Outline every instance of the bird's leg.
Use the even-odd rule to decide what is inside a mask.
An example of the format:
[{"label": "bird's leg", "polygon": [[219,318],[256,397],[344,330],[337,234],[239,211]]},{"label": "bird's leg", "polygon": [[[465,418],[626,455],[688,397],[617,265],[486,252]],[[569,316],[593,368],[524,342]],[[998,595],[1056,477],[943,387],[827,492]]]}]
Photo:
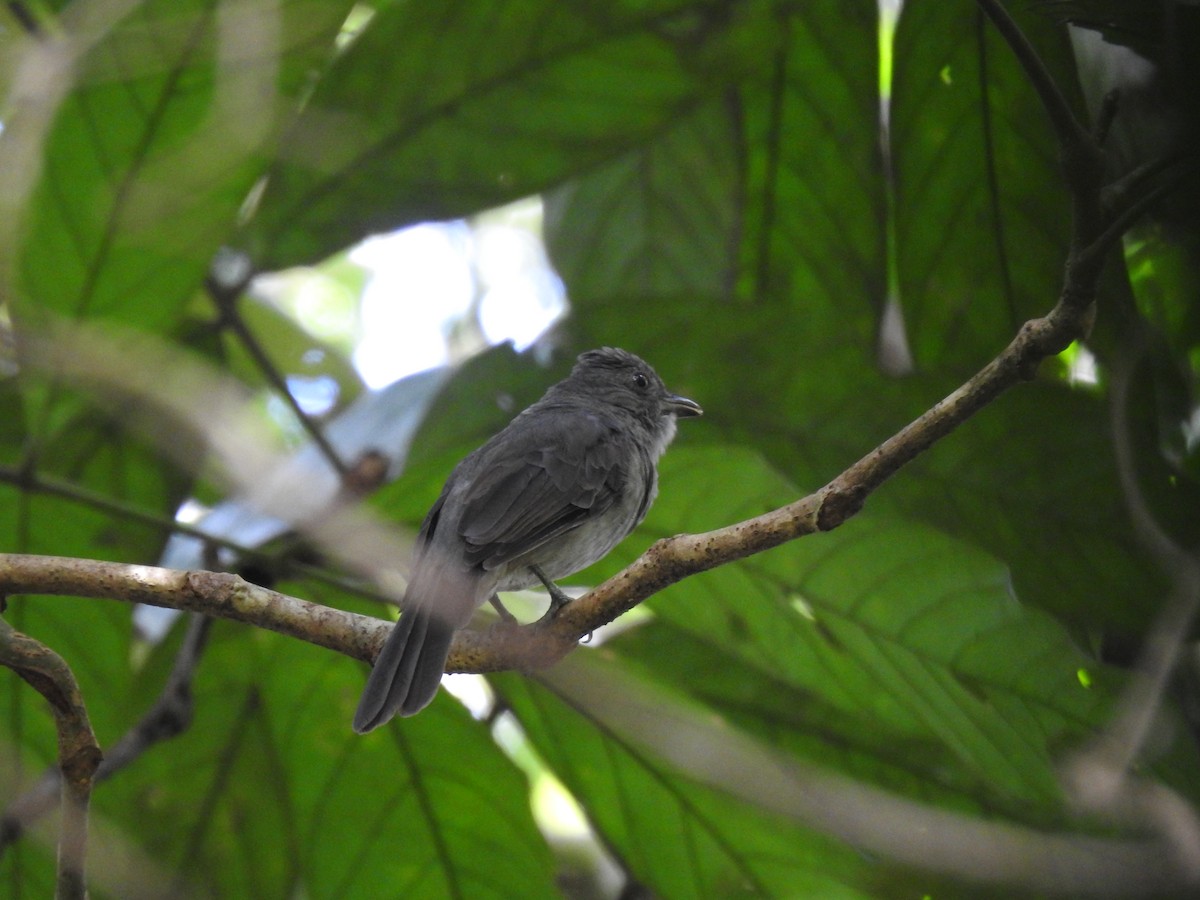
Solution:
[{"label": "bird's leg", "polygon": [[501,621],[507,624],[518,624],[518,621],[514,615],[509,612],[499,599],[498,594],[493,593],[489,598],[489,602],[500,616]]},{"label": "bird's leg", "polygon": [[570,602],[571,598],[549,579],[545,575],[537,565],[530,565],[530,569],[547,590],[551,600],[551,604],[543,618],[552,619],[564,605]]}]

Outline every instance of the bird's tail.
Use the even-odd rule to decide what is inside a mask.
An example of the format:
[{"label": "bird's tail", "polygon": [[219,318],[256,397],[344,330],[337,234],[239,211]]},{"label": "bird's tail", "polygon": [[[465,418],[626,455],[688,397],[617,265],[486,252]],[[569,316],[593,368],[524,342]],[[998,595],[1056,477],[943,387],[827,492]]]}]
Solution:
[{"label": "bird's tail", "polygon": [[364,734],[382,725],[396,715],[407,716],[417,713],[432,701],[437,691],[444,670],[455,628],[449,623],[416,604],[410,604],[393,629],[377,658],[362,695],[353,720],[353,728],[357,733]]}]

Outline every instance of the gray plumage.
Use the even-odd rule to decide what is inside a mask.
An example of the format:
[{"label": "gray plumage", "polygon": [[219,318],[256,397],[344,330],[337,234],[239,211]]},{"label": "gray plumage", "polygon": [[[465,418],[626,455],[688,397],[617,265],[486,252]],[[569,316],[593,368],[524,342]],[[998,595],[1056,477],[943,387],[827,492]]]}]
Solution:
[{"label": "gray plumage", "polygon": [[654,370],[637,356],[619,349],[605,348],[582,353],[568,378],[556,384],[493,438],[463,459],[451,474],[419,531],[402,615],[377,658],[354,718],[354,730],[364,734],[398,715],[412,715],[426,706],[436,694],[455,631],[465,626],[477,608],[498,592],[530,588],[541,581],[535,567],[551,582],[576,572],[603,557],[642,521],[657,492],[657,462],[676,432],[676,417],[700,415],[701,409],[695,402],[670,393]]}]

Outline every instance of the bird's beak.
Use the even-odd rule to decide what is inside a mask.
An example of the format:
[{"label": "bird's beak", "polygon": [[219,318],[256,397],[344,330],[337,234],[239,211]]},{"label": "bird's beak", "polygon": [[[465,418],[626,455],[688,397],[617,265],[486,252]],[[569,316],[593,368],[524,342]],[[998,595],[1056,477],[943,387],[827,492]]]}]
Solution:
[{"label": "bird's beak", "polygon": [[668,412],[679,418],[686,417],[693,417],[702,415],[703,411],[699,404],[692,400],[678,395],[668,395],[665,399],[665,404]]}]

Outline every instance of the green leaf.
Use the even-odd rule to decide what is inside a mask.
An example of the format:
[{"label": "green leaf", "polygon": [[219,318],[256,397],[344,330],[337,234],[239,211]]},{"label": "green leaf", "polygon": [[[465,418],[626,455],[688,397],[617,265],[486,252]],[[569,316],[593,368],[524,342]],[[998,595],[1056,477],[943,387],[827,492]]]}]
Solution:
[{"label": "green leaf", "polygon": [[738,296],[756,308],[785,304],[794,316],[789,338],[797,342],[821,341],[837,348],[841,341],[853,341],[856,353],[870,348],[886,287],[884,220],[885,192],[880,146],[878,8],[874,2],[824,2],[789,8],[779,23],[780,45],[764,57],[758,78],[743,95],[740,105],[745,149],[742,263],[738,276]]},{"label": "green leaf", "polygon": [[[744,305],[717,314],[762,323],[787,321],[788,346],[757,348],[769,355],[813,340],[829,351],[860,353],[872,340],[886,282],[884,258],[884,182],[880,154],[876,4],[818,2],[778,12],[772,28],[756,30],[739,48],[755,72],[734,90],[598,172],[581,178],[551,205],[546,238],[567,284],[574,308],[584,323],[617,307],[626,316],[637,310],[639,329],[671,328],[674,298],[701,299],[708,307],[736,296]],[[711,340],[721,329],[705,329],[699,337]],[[588,329],[603,337],[603,327]]]},{"label": "green leaf", "polygon": [[[78,398],[67,394],[54,407],[49,417],[59,419],[58,427],[43,439],[37,453],[27,457],[29,446],[21,439],[0,443],[0,461],[12,472],[24,464],[47,486],[40,490],[26,490],[13,475],[0,484],[0,546],[12,551],[136,562],[155,558],[165,539],[164,528],[153,525],[153,517],[169,522],[188,489],[189,478],[146,443],[98,411],[82,406]],[[19,421],[21,405],[7,390],[0,393],[9,396],[7,405]],[[131,509],[151,518],[151,522],[137,521],[116,511]]]},{"label": "green leaf", "polygon": [[728,98],[705,105],[679,120],[672,129],[583,178],[574,180],[553,193],[547,201],[545,231],[558,273],[571,287],[576,305],[585,299],[677,293],[717,298],[732,287],[728,280],[737,258],[737,216],[741,174],[738,155],[738,127]]},{"label": "green leaf", "polygon": [[[811,691],[781,677],[764,664],[747,665],[728,633],[700,633],[656,617],[628,630],[605,646],[624,666],[701,703],[739,729],[774,748],[890,790],[926,801],[979,810],[978,798],[990,796],[992,810],[1004,806],[978,775],[958,764],[949,748],[932,733],[920,735],[882,728],[874,716],[838,708],[823,691]],[[1015,811],[1029,815],[1028,806],[1018,806]],[[680,591],[673,591],[677,602],[684,602]]]},{"label": "green leaf", "polygon": [[[336,408],[345,408],[363,389],[361,379],[347,357],[337,348],[306,330],[272,303],[244,299],[237,309],[244,323],[266,354],[273,368],[287,379],[326,380],[332,383]],[[245,383],[262,383],[263,376],[261,368],[239,339],[225,333],[225,349],[230,373]]]},{"label": "green leaf", "polygon": [[[1069,209],[1056,140],[1039,99],[1010,49],[976,5],[919,0],[904,4],[895,36],[890,132],[895,194],[895,239],[898,286],[912,352],[918,367],[960,372],[995,355],[1025,320],[1044,313],[1054,304],[1068,244]],[[1020,4],[1011,4],[1024,32],[1043,55],[1060,89],[1081,107],[1066,32],[1042,15],[1021,15]]]},{"label": "green leaf", "polygon": [[617,734],[599,727],[584,713],[528,679],[508,675],[492,678],[542,758],[587,810],[590,820],[627,868],[657,896],[677,898],[800,896],[851,898],[867,896],[851,885],[862,880],[862,859],[852,850],[691,782]]},{"label": "green leaf", "polygon": [[420,4],[397,3],[383,7],[325,73],[287,139],[291,151],[274,166],[261,203],[240,241],[262,267],[276,268],[319,259],[371,233],[426,219],[459,216],[536,192],[583,171],[659,131],[671,119],[738,72],[740,60],[724,46],[735,41],[740,12],[728,15],[713,4],[664,0],[627,9],[608,6],[595,10],[545,0],[447,5],[436,16]]},{"label": "green leaf", "polygon": [[138,767],[96,793],[96,806],[140,841],[155,860],[207,894],[218,896],[345,896],[469,897],[553,897],[550,853],[532,821],[525,778],[493,743],[486,727],[445,696],[417,718],[396,721],[366,739],[353,734],[348,724],[364,677],[360,666],[320,649],[271,634],[219,622],[195,682],[196,718],[187,732],[138,762]]},{"label": "green leaf", "polygon": [[[891,737],[876,744],[883,761],[892,743],[939,745],[963,772],[950,780],[987,785],[993,802],[1053,807],[1059,794],[1051,752],[1070,736],[1080,741],[1102,719],[1103,709],[1077,679],[1077,670],[1093,664],[1052,620],[1013,596],[1004,567],[971,546],[918,523],[874,513],[829,533],[812,535],[746,561],[707,572],[652,598],[650,605],[662,621],[729,656],[754,677],[770,679],[856,725],[844,738],[854,744],[867,724]],[[662,467],[662,497],[648,516],[645,528],[661,536],[724,524],[795,499],[796,491],[752,453],[725,447],[669,453]],[[629,541],[604,561],[602,572],[620,565],[645,543]],[[734,502],[719,486],[737,483],[740,497]]]},{"label": "green leaf", "polygon": [[[149,0],[107,23],[81,21],[68,10],[63,13],[64,41],[78,41],[85,50],[42,144],[34,116],[16,118],[3,134],[9,154],[37,151],[41,164],[22,174],[32,179],[19,246],[11,249],[16,279],[13,307],[22,316],[48,309],[70,318],[103,316],[162,330],[177,319],[185,302],[201,282],[214,252],[226,241],[248,192],[272,156],[280,125],[313,66],[333,38],[349,4],[309,0],[284,0],[276,5],[218,3],[211,0]],[[65,43],[23,47],[28,58],[41,51],[65,63],[71,52]]]},{"label": "green leaf", "polygon": [[[915,471],[892,481],[879,497],[894,501],[905,513],[973,542],[1009,565],[1017,592],[1026,601],[1056,613],[1073,626],[1139,633],[1157,610],[1165,593],[1164,574],[1143,547],[1128,514],[1111,445],[1109,410],[1098,394],[1048,382],[1024,385],[994,403],[913,466]],[[1174,492],[1177,503],[1191,490]]]}]

